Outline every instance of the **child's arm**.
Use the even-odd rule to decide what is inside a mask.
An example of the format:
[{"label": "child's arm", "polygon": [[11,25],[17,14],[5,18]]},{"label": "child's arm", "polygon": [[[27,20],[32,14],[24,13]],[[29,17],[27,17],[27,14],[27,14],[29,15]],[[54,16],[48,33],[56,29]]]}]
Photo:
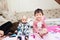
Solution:
[{"label": "child's arm", "polygon": [[43,33],[47,33],[48,31],[47,30],[47,26],[45,22],[43,20],[43,26],[42,24],[43,29]]},{"label": "child's arm", "polygon": [[21,30],[21,25],[22,27],[21,23],[20,23],[17,28],[17,31]]},{"label": "child's arm", "polygon": [[22,27],[21,29],[22,25],[23,24],[19,24],[17,28],[17,35],[21,34],[22,32]]},{"label": "child's arm", "polygon": [[38,34],[42,37],[48,33],[46,26],[47,28],[47,26],[45,22],[43,20],[42,28],[40,32]]},{"label": "child's arm", "polygon": [[33,23],[33,31],[37,33],[39,33],[39,28],[38,30],[37,24]]},{"label": "child's arm", "polygon": [[46,28],[47,26],[45,22],[43,20],[42,28]]}]

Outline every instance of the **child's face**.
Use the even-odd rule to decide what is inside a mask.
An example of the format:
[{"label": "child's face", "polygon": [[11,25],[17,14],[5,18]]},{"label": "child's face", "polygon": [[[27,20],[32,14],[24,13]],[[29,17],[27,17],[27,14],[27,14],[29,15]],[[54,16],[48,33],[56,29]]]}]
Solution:
[{"label": "child's face", "polygon": [[26,23],[27,21],[27,17],[26,16],[22,16],[22,23]]},{"label": "child's face", "polygon": [[43,16],[41,12],[40,13],[36,13],[35,15],[35,19],[38,21],[41,21]]},{"label": "child's face", "polygon": [[23,18],[22,21],[24,23],[28,22],[27,21],[27,19]]},{"label": "child's face", "polygon": [[4,32],[0,30],[0,37],[4,35]]}]

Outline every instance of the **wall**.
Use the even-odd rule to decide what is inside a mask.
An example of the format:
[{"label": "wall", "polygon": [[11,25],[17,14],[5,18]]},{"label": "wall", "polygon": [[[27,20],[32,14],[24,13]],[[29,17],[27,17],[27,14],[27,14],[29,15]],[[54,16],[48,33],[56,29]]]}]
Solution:
[{"label": "wall", "polygon": [[51,9],[60,8],[60,5],[56,2],[53,0],[7,0],[9,9],[11,11],[19,11],[17,12],[26,11],[32,11],[36,9],[36,8],[47,9]]},{"label": "wall", "polygon": [[[41,0],[18,0],[20,1],[16,0],[7,0],[8,4],[9,11],[5,10],[6,9],[0,10],[0,15],[1,13],[0,18],[0,24],[2,24],[7,21],[12,21],[13,23],[18,21],[19,20],[20,20],[22,15],[26,15],[28,17],[33,17],[33,13],[35,9],[39,7],[43,9],[44,13],[47,18],[60,18],[60,5],[59,5],[55,2],[53,1],[55,0],[43,0],[45,1]],[[4,3],[4,2],[3,1],[3,3]],[[4,8],[4,7],[3,6],[3,8]],[[1,8],[0,7],[0,9],[1,9]]]}]

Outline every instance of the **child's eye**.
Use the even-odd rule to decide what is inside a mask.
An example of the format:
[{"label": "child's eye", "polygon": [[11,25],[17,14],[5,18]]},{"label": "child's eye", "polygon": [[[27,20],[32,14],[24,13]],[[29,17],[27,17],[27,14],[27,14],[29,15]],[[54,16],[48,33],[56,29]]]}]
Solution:
[{"label": "child's eye", "polygon": [[24,22],[24,19],[23,20]]},{"label": "child's eye", "polygon": [[37,14],[36,16],[38,16]]},{"label": "child's eye", "polygon": [[24,20],[23,19],[23,21],[24,21]]},{"label": "child's eye", "polygon": [[38,14],[35,16],[40,16]]},{"label": "child's eye", "polygon": [[23,21],[26,21],[24,18]]}]

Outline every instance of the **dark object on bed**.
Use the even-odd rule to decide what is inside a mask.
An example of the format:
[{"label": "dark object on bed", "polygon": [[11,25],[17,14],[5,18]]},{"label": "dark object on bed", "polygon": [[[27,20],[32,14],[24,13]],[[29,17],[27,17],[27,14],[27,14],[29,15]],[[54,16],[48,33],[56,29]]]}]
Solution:
[{"label": "dark object on bed", "polygon": [[60,4],[60,0],[54,0],[59,4]]},{"label": "dark object on bed", "polygon": [[14,31],[13,32],[14,34],[17,29],[19,22],[14,22],[12,28],[10,29]]},{"label": "dark object on bed", "polygon": [[13,24],[11,24],[13,23],[9,21],[0,26],[0,30],[3,30],[5,35],[6,35],[10,32],[12,32],[11,28]]}]

